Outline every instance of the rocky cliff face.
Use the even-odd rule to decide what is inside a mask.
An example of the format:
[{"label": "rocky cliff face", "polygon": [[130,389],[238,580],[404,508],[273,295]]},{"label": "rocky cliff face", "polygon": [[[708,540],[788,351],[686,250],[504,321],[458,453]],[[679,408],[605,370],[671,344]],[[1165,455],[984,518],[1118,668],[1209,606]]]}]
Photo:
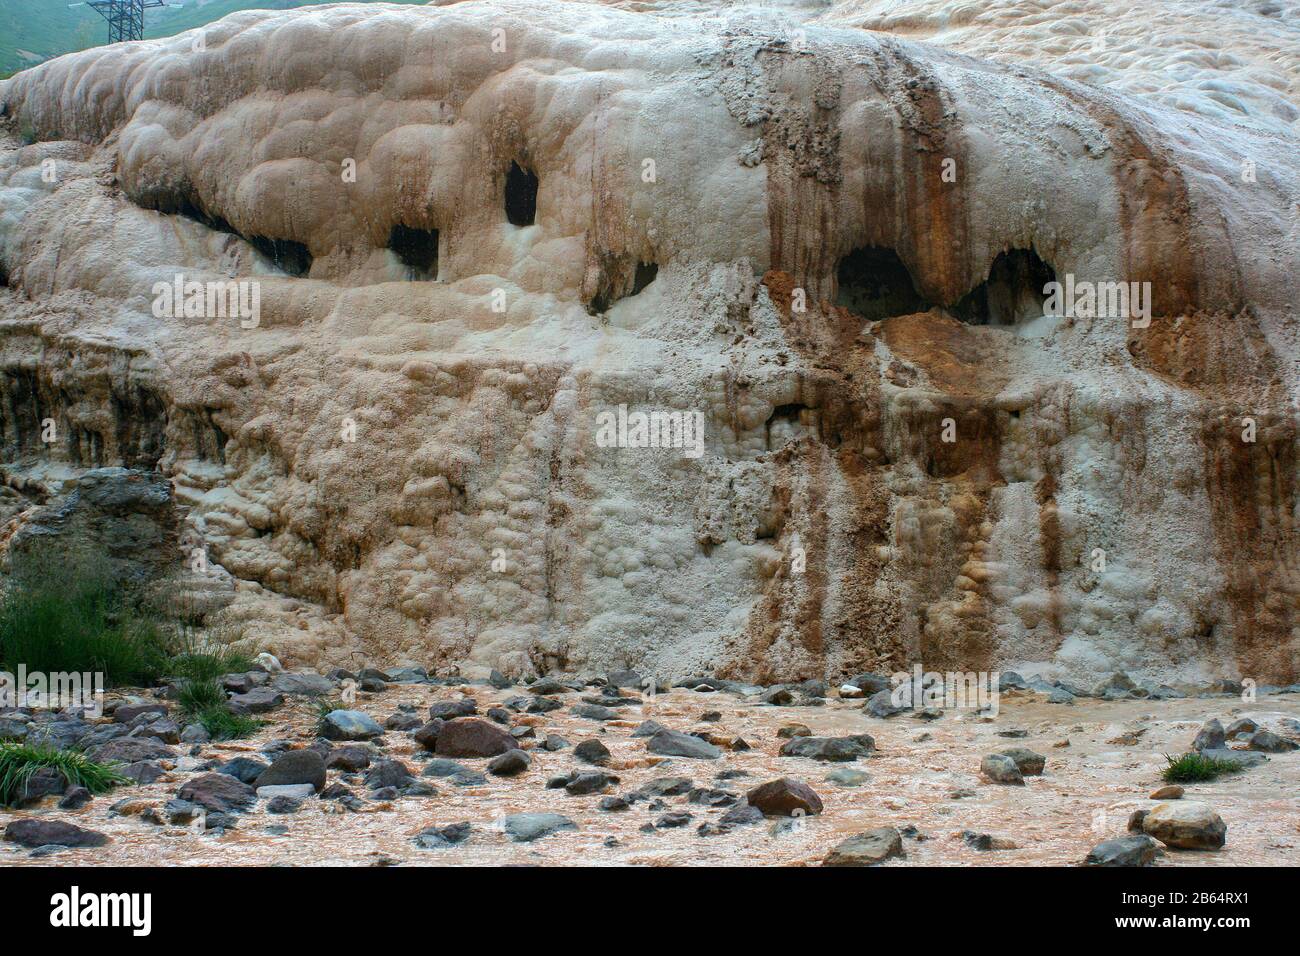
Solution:
[{"label": "rocky cliff face", "polygon": [[[82,469],[120,465],[168,475],[186,519],[183,538],[233,583],[232,615],[261,646],[312,665],[381,659],[526,671],[620,667],[774,680],[903,666],[1055,672],[1081,679],[1119,668],[1172,680],[1230,674],[1268,682],[1294,681],[1300,662],[1300,534],[1296,526],[1300,142],[1279,114],[1241,124],[860,28],[848,6],[819,22],[802,13],[501,1],[423,8],[355,6],[235,14],[195,34],[65,56],[0,84],[7,137],[0,149],[0,423],[9,485],[56,491]],[[599,426],[619,410],[701,413],[704,451],[604,446]],[[255,281],[257,316],[155,316],[160,285]],[[1109,282],[1091,310],[1081,289]]]}]

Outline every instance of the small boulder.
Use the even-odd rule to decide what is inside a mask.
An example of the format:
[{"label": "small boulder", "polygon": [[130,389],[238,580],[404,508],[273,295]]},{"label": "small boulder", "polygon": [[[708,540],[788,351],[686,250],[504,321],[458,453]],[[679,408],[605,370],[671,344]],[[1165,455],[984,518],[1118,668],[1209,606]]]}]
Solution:
[{"label": "small boulder", "polygon": [[984,757],[980,766],[980,770],[983,775],[995,783],[1011,785],[1023,785],[1024,781],[1022,773],[1014,760],[1004,754],[989,754]]},{"label": "small boulder", "polygon": [[211,812],[222,813],[230,813],[246,810],[255,802],[256,797],[254,789],[231,776],[223,773],[209,773],[193,779],[184,784],[177,795],[181,800],[201,805]]},{"label": "small boulder", "polygon": [[749,791],[746,795],[748,805],[755,807],[768,816],[820,815],[824,807],[820,798],[812,788],[805,783],[791,778],[781,778],[763,784]]},{"label": "small boulder", "polygon": [[574,756],[583,762],[595,765],[606,765],[611,758],[611,754],[607,747],[597,739],[590,739],[579,743],[574,749]]},{"label": "small boulder", "polygon": [[1224,749],[1226,745],[1226,735],[1222,725],[1218,719],[1211,719],[1203,725],[1192,743],[1192,750],[1199,753],[1208,750],[1217,750]]},{"label": "small boulder", "polygon": [[1085,865],[1105,867],[1129,867],[1150,866],[1154,861],[1159,844],[1149,836],[1141,834],[1106,840],[1093,847],[1084,861]]},{"label": "small boulder", "polygon": [[511,735],[486,721],[472,718],[463,718],[444,723],[437,736],[434,752],[441,756],[456,757],[494,757],[518,748],[518,744]]},{"label": "small boulder", "polygon": [[1045,757],[1029,749],[1017,747],[1001,751],[1001,755],[1008,757],[1014,762],[1017,768],[1023,776],[1042,775],[1045,765]]},{"label": "small boulder", "polygon": [[530,842],[564,830],[578,830],[578,826],[571,820],[563,815],[552,813],[522,813],[507,816],[503,822],[505,832],[515,842]]},{"label": "small boulder", "polygon": [[367,740],[383,735],[383,728],[369,714],[354,710],[335,710],[326,715],[322,722],[321,733],[326,739],[345,741]]},{"label": "small boulder", "polygon": [[823,860],[822,865],[836,867],[852,867],[876,865],[890,858],[904,856],[901,835],[895,827],[879,827],[854,835],[835,846]]},{"label": "small boulder", "polygon": [[27,818],[11,821],[5,828],[4,839],[29,848],[33,848],[54,845],[65,847],[101,847],[110,842],[105,834],[85,829],[63,821]]},{"label": "small boulder", "polygon": [[711,760],[720,758],[722,754],[721,749],[699,738],[675,731],[665,729],[658,732],[647,741],[647,750],[652,753],[669,756]]},{"label": "small boulder", "polygon": [[845,762],[867,757],[875,750],[874,739],[867,734],[841,737],[810,737],[798,736],[787,741],[780,750],[781,756],[801,757],[828,762]]},{"label": "small boulder", "polygon": [[259,790],[264,787],[305,784],[310,785],[314,791],[319,791],[325,786],[326,774],[326,765],[320,754],[313,750],[302,749],[288,751],[277,758],[256,780],[255,787]]},{"label": "small boulder", "polygon": [[1142,821],[1142,832],[1174,848],[1197,850],[1220,850],[1226,842],[1226,825],[1220,816],[1206,804],[1192,801],[1180,800],[1176,802],[1161,803],[1148,811]]},{"label": "small boulder", "polygon": [[490,760],[487,766],[488,773],[500,777],[511,777],[522,773],[529,769],[531,762],[531,757],[524,751],[517,749],[511,749]]}]

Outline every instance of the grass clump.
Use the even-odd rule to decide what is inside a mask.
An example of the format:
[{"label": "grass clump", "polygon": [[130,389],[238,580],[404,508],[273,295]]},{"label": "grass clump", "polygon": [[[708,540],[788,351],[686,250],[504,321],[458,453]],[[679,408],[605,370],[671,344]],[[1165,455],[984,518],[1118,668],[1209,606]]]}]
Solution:
[{"label": "grass clump", "polygon": [[0,603],[0,660],[11,673],[22,663],[29,671],[60,672],[100,672],[108,684],[139,686],[151,685],[165,672],[168,659],[168,635],[162,622],[148,612],[115,580],[109,570],[78,559],[56,562],[17,562]]},{"label": "grass clump", "polygon": [[54,768],[60,772],[69,786],[82,786],[94,794],[104,793],[120,784],[129,783],[130,779],[111,766],[95,762],[77,750],[59,750],[44,746],[12,743],[0,744],[0,804],[11,805],[22,795],[33,775],[42,768]]},{"label": "grass clump", "polygon": [[1161,776],[1166,782],[1173,783],[1203,782],[1213,780],[1222,775],[1237,772],[1243,768],[1234,761],[1205,756],[1191,751],[1176,758],[1166,754],[1165,758],[1168,763]]},{"label": "grass clump", "polygon": [[201,724],[215,741],[235,739],[249,736],[262,726],[262,722],[254,718],[231,711],[227,702],[225,692],[217,677],[187,680],[180,685],[177,698],[181,712],[187,721]]}]

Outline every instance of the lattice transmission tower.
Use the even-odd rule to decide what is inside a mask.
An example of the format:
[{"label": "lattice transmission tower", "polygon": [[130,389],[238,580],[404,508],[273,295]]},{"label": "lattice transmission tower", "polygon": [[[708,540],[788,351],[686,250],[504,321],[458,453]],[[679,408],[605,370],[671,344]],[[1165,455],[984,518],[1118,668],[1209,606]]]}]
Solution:
[{"label": "lattice transmission tower", "polygon": [[174,5],[162,0],[87,0],[88,5],[97,11],[108,22],[110,43],[143,39],[144,27],[144,13],[146,9]]}]

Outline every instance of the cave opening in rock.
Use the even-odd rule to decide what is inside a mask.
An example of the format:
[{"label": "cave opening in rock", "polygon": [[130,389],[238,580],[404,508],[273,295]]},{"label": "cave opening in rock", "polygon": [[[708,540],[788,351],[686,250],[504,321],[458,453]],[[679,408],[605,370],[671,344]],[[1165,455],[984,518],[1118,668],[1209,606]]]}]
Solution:
[{"label": "cave opening in rock", "polygon": [[431,281],[436,279],[438,273],[439,233],[437,229],[420,229],[398,224],[392,227],[389,237],[388,246],[407,269],[407,278],[412,281]]},{"label": "cave opening in rock", "polygon": [[1044,314],[1044,303],[1047,297],[1043,287],[1056,279],[1054,269],[1031,250],[1013,249],[998,254],[990,268],[988,278],[973,289],[950,309],[963,322],[978,325],[1012,325],[1033,320]]},{"label": "cave opening in rock", "polygon": [[657,277],[658,267],[656,263],[639,262],[636,268],[631,295],[637,295],[653,282]]},{"label": "cave opening in rock", "polygon": [[251,236],[247,239],[258,251],[271,260],[282,271],[292,276],[301,277],[309,273],[314,259],[306,245],[297,241],[256,236]]},{"label": "cave opening in rock", "polygon": [[505,208],[508,221],[515,226],[527,226],[535,223],[537,197],[539,182],[536,174],[523,168],[516,162],[512,162],[507,177],[505,191]]},{"label": "cave opening in rock", "polygon": [[886,247],[869,246],[857,248],[841,259],[837,271],[837,291],[836,304],[868,320],[874,321],[893,316],[927,311],[930,306],[917,291],[910,272],[894,250]]}]

